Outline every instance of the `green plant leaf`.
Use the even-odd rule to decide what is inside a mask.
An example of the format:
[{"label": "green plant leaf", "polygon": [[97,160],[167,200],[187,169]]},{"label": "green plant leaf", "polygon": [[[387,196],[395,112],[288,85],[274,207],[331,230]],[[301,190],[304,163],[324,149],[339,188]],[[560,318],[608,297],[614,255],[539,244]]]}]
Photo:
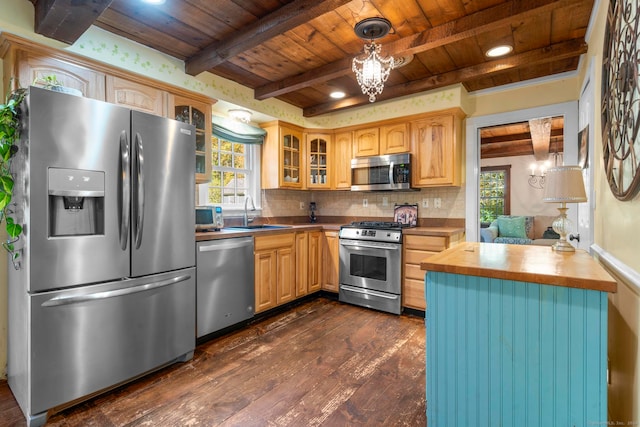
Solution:
[{"label": "green plant leaf", "polygon": [[3,175],[5,176],[0,176],[0,184],[6,193],[11,194],[12,194],[14,183],[13,179],[11,175]]},{"label": "green plant leaf", "polygon": [[5,192],[1,190],[0,191],[0,210],[4,210],[9,204],[11,201],[11,194]]},{"label": "green plant leaf", "polygon": [[14,223],[14,219],[10,217],[6,217],[6,230],[8,235],[12,238],[16,238],[21,234],[23,229],[21,225],[20,224],[16,224]]}]

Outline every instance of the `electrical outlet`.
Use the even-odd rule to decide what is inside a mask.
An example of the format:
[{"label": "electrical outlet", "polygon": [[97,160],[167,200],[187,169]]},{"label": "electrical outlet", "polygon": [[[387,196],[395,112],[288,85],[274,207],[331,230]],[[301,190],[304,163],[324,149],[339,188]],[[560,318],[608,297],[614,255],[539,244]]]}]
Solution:
[{"label": "electrical outlet", "polygon": [[388,206],[388,197],[383,197],[382,200],[382,206]]},{"label": "electrical outlet", "polygon": [[304,202],[300,202],[300,210],[304,210],[305,208],[305,204]]},{"label": "electrical outlet", "polygon": [[368,199],[364,198],[362,202],[362,206],[366,208],[367,206],[368,208]]},{"label": "electrical outlet", "polygon": [[439,198],[434,198],[434,207],[437,209],[441,208],[441,199]]},{"label": "electrical outlet", "polygon": [[423,199],[422,200],[422,207],[424,208],[428,208],[429,206],[429,199],[425,198]]}]

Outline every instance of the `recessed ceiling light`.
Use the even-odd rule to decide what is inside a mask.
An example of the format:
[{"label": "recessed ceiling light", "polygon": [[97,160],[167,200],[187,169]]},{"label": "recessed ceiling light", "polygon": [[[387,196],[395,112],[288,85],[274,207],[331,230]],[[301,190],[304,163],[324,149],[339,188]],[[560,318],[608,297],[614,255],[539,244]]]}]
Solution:
[{"label": "recessed ceiling light", "polygon": [[143,4],[144,3],[155,5],[159,5],[165,3],[165,0],[142,0]]},{"label": "recessed ceiling light", "polygon": [[341,91],[335,91],[330,94],[330,96],[331,98],[336,99],[340,99],[345,97],[346,96],[345,92]]},{"label": "recessed ceiling light", "polygon": [[486,52],[486,56],[491,57],[497,57],[505,55],[509,53],[513,50],[512,46],[508,45],[501,45],[490,49]]}]

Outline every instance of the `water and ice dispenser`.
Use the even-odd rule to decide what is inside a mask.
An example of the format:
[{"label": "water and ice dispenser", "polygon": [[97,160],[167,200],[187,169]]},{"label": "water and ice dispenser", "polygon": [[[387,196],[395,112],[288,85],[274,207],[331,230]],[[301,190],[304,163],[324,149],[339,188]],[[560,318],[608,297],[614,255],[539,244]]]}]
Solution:
[{"label": "water and ice dispenser", "polygon": [[75,169],[49,168],[48,173],[49,221],[49,237],[100,235],[104,234],[104,213],[105,173],[100,171],[92,171]]}]

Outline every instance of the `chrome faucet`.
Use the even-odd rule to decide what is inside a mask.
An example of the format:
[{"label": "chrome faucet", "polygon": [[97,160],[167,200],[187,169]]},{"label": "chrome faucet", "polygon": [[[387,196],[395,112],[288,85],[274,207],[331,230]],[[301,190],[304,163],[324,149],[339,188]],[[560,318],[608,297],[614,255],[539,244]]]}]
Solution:
[{"label": "chrome faucet", "polygon": [[256,208],[254,202],[251,196],[247,196],[245,200],[244,209],[243,221],[243,225],[244,227],[248,227],[249,223],[253,222],[255,218],[248,218],[248,209],[247,211],[248,205],[248,201],[251,200],[251,210],[255,212]]}]

